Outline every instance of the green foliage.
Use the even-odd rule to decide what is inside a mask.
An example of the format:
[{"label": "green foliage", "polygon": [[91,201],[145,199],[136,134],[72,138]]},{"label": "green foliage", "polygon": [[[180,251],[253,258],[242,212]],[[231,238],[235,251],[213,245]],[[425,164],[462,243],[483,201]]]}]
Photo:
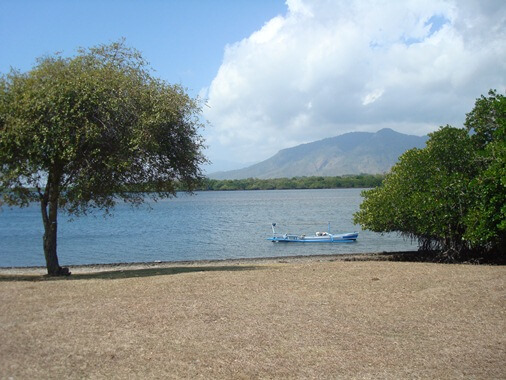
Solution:
[{"label": "green foliage", "polygon": [[57,55],[39,59],[36,66],[25,74],[14,70],[0,78],[0,191],[2,202],[12,205],[25,206],[32,201],[41,201],[46,236],[52,223],[56,225],[57,209],[77,215],[87,212],[90,207],[109,211],[119,199],[136,204],[143,202],[145,195],[129,192],[131,188],[144,183],[151,183],[154,197],[168,197],[174,194],[176,181],[183,183],[191,191],[202,178],[200,165],[206,161],[202,153],[203,141],[199,134],[201,108],[198,100],[190,98],[181,86],[168,84],[152,75],[146,63],[138,52],[120,42],[87,49],[80,49],[75,57],[65,58]]},{"label": "green foliage", "polygon": [[[379,186],[384,177],[383,175],[374,175],[363,174],[359,175],[340,176],[332,177],[295,177],[291,178],[259,179],[253,178],[233,180],[218,180],[205,178],[195,190],[208,191],[221,191],[244,190],[272,190],[295,189],[320,189],[343,188],[369,188]],[[181,186],[177,189],[185,190],[184,186]]]},{"label": "green foliage", "polygon": [[[24,74],[14,71],[0,79],[0,135],[1,189],[9,194],[3,200],[11,205],[23,205],[41,196],[50,177],[54,177],[59,193],[59,206],[72,213],[85,212],[89,206],[104,208],[112,207],[117,199],[114,194],[127,201],[141,202],[139,195],[125,192],[129,185],[147,182],[155,184],[155,190],[166,196],[174,193],[173,180],[183,181],[191,190],[201,177],[199,165],[205,161],[201,153],[202,140],[198,134],[200,108],[197,101],[190,98],[180,86],[167,84],[151,76],[145,63],[139,53],[118,42],[111,45],[82,50],[74,58],[50,57],[40,59],[34,69]],[[28,187],[37,188],[38,194],[27,191]]]},{"label": "green foliage", "polygon": [[504,95],[498,94],[496,90],[489,90],[488,97],[482,96],[476,100],[475,106],[471,112],[466,115],[466,120],[464,124],[469,132],[473,132],[473,139],[478,149],[485,149],[489,143],[497,142],[501,140],[504,142],[504,130],[506,126],[506,100]]},{"label": "green foliage", "polygon": [[490,90],[488,98],[482,97],[477,100],[475,108],[467,117],[465,125],[471,131],[475,133],[472,138],[477,150],[480,173],[472,180],[470,189],[475,197],[475,202],[466,218],[467,229],[465,237],[476,245],[502,247],[503,252],[506,246],[506,97]]},{"label": "green foliage", "polygon": [[[403,154],[384,181],[382,186],[364,194],[365,199],[355,217],[355,222],[361,224],[364,228],[379,232],[389,232],[398,231],[412,238],[419,238],[421,243],[456,249],[460,249],[460,237],[462,233],[461,215],[467,206],[468,200],[464,191],[469,182],[465,173],[471,170],[468,152],[472,143],[465,130],[447,126],[430,135],[426,148],[410,150]],[[451,141],[452,145],[446,144]]]},{"label": "green foliage", "polygon": [[[419,241],[421,249],[435,249],[460,254],[471,251],[501,250],[504,245],[504,234],[506,227],[506,213],[505,128],[504,97],[491,91],[489,98],[478,98],[475,109],[468,115],[466,122],[467,130],[446,126],[431,134],[425,149],[413,149],[406,152],[386,177],[381,186],[363,193],[364,200],[353,219],[364,228],[379,232],[397,232]],[[474,134],[467,133],[472,128]]]}]

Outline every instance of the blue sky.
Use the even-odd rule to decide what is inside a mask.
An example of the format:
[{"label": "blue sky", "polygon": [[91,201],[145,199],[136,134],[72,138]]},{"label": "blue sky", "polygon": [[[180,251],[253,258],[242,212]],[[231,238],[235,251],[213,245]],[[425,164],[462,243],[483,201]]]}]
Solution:
[{"label": "blue sky", "polygon": [[220,66],[226,45],[246,38],[273,17],[286,12],[286,6],[283,0],[148,0],[144,1],[122,0],[36,0],[0,0],[0,72],[5,73],[12,67],[25,72],[32,67],[37,57],[58,52],[71,56],[77,47],[88,47],[103,43],[114,42],[125,36],[128,45],[140,50],[159,76],[169,82],[183,84],[193,95],[197,95],[201,88],[209,86]]},{"label": "blue sky", "polygon": [[206,154],[215,163],[208,171],[228,169],[267,159],[281,149],[353,131],[374,132],[387,127],[403,133],[421,135],[437,130],[440,125],[462,126],[466,113],[472,109],[476,98],[493,88],[506,92],[506,2],[502,0],[232,0],[149,0],[143,1],[121,0],[39,0],[0,0],[0,72],[6,73],[11,66],[26,72],[32,67],[37,57],[58,52],[70,55],[78,48],[113,42],[125,37],[128,45],[141,51],[159,77],[171,83],[180,83],[194,96],[199,96],[207,102],[202,115],[210,124],[202,133],[208,146]]}]

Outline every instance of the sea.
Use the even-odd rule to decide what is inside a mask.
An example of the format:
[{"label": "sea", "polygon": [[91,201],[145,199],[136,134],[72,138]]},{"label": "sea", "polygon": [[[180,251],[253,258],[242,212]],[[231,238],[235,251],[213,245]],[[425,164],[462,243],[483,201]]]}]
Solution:
[{"label": "sea", "polygon": [[[175,198],[147,202],[139,207],[133,207],[128,204],[118,203],[110,217],[98,212],[72,219],[66,214],[59,214],[57,248],[60,265],[102,264],[107,263],[212,260],[293,256],[405,251],[417,250],[416,244],[395,234],[381,234],[361,230],[359,225],[353,225],[353,216],[362,201],[361,189],[327,189],[323,190],[292,190],[197,192],[193,194],[179,193]],[[9,208],[4,206],[0,212],[0,267],[45,266],[42,244],[43,227],[39,204],[33,204],[25,208]],[[276,232],[312,235],[318,231],[327,231],[330,223],[330,233],[360,232],[356,243],[273,243],[265,239],[272,236],[271,223],[276,223]]]}]

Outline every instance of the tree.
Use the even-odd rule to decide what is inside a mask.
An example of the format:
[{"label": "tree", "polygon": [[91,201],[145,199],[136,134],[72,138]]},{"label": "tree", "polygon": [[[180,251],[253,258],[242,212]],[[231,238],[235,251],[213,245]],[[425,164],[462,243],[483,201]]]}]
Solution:
[{"label": "tree", "polygon": [[466,243],[461,239],[465,231],[463,217],[469,208],[470,200],[466,189],[473,175],[472,142],[465,130],[446,126],[430,135],[425,149],[412,149],[404,153],[380,187],[364,192],[364,200],[354,218],[364,228],[379,232],[399,232],[411,238],[417,239],[423,249],[436,249],[461,251]]},{"label": "tree", "polygon": [[479,159],[477,163],[481,171],[472,182],[470,189],[473,193],[476,201],[466,218],[467,229],[465,237],[476,245],[484,246],[490,249],[497,249],[504,254],[506,247],[506,97],[491,90],[488,97],[482,96],[476,101],[475,108],[467,115],[465,125],[469,132],[473,133],[472,138],[476,148]]},{"label": "tree", "polygon": [[471,112],[466,115],[465,125],[468,131],[473,133],[472,137],[477,149],[483,150],[491,143],[500,141],[504,142],[504,130],[506,127],[506,96],[498,94],[496,90],[489,90],[488,97],[482,96],[476,100],[475,106]]},{"label": "tree", "polygon": [[138,51],[128,48],[121,42],[80,50],[73,58],[64,58],[58,55],[41,58],[30,72],[24,73],[14,70],[0,78],[0,203],[23,207],[34,201],[40,202],[44,228],[43,245],[48,275],[68,274],[68,269],[60,267],[57,255],[57,220],[59,210],[71,215],[81,215],[94,208],[109,212],[119,200],[138,205],[144,201],[146,194],[130,191],[140,185],[148,183],[153,191],[148,197],[156,199],[175,195],[175,181],[183,183],[186,189],[192,190],[202,178],[200,164],[207,162],[202,153],[203,140],[199,134],[201,109],[199,101],[188,96],[181,86],[168,84],[154,76]]},{"label": "tree", "polygon": [[409,150],[402,156],[385,179],[380,187],[364,192],[364,200],[353,219],[364,228],[379,232],[397,232],[418,240],[421,250],[440,250],[452,258],[469,253],[498,252],[504,254],[506,223],[506,99],[492,90],[488,98],[482,97],[477,99],[475,107],[467,116],[465,123],[467,130],[446,126],[431,134],[425,148]]}]

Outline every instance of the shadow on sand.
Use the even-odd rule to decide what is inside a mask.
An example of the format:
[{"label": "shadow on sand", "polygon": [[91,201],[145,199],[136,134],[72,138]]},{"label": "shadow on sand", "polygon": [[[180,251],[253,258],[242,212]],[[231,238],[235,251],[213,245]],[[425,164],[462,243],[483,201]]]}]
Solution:
[{"label": "shadow on sand", "polygon": [[229,266],[211,266],[179,267],[157,268],[134,269],[105,271],[73,274],[69,276],[53,277],[45,275],[0,275],[0,282],[21,281],[61,281],[97,279],[112,280],[119,279],[148,277],[164,275],[173,275],[185,273],[202,272],[229,271],[243,271],[256,270],[262,268],[255,266],[231,265]]}]

